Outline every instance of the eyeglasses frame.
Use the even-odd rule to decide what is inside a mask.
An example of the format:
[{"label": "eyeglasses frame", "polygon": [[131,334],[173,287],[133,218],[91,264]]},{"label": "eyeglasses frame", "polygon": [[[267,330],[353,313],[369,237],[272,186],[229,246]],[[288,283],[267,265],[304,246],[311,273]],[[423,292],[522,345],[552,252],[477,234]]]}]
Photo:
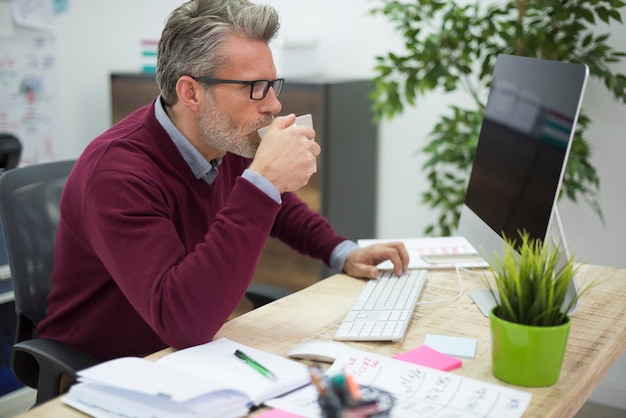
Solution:
[{"label": "eyeglasses frame", "polygon": [[[264,79],[247,81],[241,80],[224,79],[205,77],[197,77],[189,76],[199,82],[210,85],[219,84],[229,84],[250,85],[250,100],[261,100],[265,99],[270,88],[274,89],[274,94],[278,97],[281,92],[284,85],[285,78],[279,78],[272,80],[262,80]],[[259,82],[263,82],[267,83],[266,87],[263,91],[262,97],[258,98],[253,98],[254,87],[255,83]],[[274,85],[278,82],[280,88],[276,89]]]}]

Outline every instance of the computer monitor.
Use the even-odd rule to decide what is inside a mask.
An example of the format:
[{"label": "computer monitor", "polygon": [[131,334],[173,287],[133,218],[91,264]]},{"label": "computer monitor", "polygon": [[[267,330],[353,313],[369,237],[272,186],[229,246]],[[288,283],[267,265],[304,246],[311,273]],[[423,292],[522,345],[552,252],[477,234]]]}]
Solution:
[{"label": "computer monitor", "polygon": [[[498,55],[466,194],[457,231],[489,262],[495,252],[501,254],[506,243],[505,238],[512,239],[519,238],[519,231],[524,230],[533,238],[559,246],[562,264],[569,258],[569,253],[558,213],[557,202],[589,72],[585,65],[509,55]],[[567,305],[576,291],[575,280],[569,290]]]}]

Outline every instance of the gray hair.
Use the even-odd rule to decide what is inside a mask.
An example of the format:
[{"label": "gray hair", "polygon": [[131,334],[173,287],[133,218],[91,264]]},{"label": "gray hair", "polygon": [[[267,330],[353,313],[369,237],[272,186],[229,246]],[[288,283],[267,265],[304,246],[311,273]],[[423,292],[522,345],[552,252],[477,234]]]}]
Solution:
[{"label": "gray hair", "polygon": [[211,77],[227,63],[223,45],[230,35],[235,35],[254,40],[262,40],[268,43],[276,36],[280,25],[278,12],[271,6],[254,4],[246,0],[190,0],[173,11],[168,18],[159,41],[156,78],[163,99],[166,104],[171,105],[177,103],[176,84],[179,78],[184,75]]}]

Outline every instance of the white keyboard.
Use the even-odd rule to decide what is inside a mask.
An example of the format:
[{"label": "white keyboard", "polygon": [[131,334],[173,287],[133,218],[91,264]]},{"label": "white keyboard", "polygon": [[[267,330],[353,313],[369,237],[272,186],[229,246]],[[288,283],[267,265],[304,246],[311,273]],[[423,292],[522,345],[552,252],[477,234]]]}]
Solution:
[{"label": "white keyboard", "polygon": [[378,279],[368,281],[334,335],[334,340],[343,341],[371,341],[382,340],[401,341],[405,334],[419,296],[422,290],[428,270],[409,270],[401,276],[396,276],[392,271],[384,271],[380,274]]}]

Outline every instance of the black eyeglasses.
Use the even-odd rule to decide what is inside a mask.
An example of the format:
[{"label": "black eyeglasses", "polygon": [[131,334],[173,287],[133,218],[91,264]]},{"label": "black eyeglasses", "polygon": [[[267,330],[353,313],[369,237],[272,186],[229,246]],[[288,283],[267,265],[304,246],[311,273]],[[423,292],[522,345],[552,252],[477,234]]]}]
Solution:
[{"label": "black eyeglasses", "polygon": [[270,87],[272,87],[276,96],[278,97],[284,85],[284,78],[279,78],[271,81],[269,80],[258,80],[248,81],[236,80],[222,79],[203,77],[191,77],[195,80],[207,84],[233,84],[250,85],[250,99],[255,100],[261,100],[265,98],[268,92]]}]

